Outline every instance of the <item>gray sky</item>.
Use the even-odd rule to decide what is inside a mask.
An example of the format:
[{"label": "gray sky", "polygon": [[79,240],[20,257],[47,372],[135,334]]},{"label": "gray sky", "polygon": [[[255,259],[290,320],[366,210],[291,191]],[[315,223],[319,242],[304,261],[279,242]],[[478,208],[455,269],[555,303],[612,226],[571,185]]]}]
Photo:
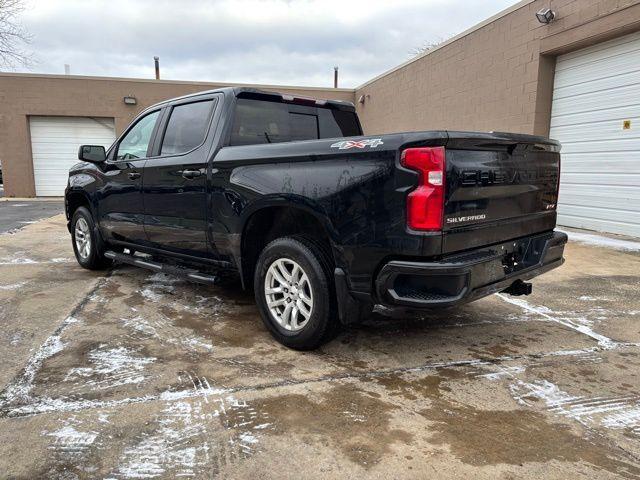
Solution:
[{"label": "gray sky", "polygon": [[410,58],[410,51],[426,42],[434,42],[453,36],[511,5],[515,0],[250,0],[174,1],[150,0],[123,1],[55,0],[28,0],[21,21],[34,38],[29,48],[34,52],[35,63],[30,71],[38,73],[64,73],[64,64],[71,64],[71,74],[151,78],[153,74],[153,55],[160,55],[162,79],[218,81],[316,86],[332,86],[334,64],[340,67],[340,87],[354,87]]}]

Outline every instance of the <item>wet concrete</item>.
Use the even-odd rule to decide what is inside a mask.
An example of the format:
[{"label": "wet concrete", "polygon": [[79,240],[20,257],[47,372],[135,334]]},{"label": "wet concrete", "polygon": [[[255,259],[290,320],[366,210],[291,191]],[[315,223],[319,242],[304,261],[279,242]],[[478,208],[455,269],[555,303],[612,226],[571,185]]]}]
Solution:
[{"label": "wet concrete", "polygon": [[124,266],[100,273],[83,271],[74,262],[63,218],[57,215],[0,238],[0,477],[11,478],[354,478],[640,478],[640,288],[640,254],[577,244],[568,246],[566,266],[536,281],[533,296],[516,298],[496,295],[464,307],[415,319],[393,320],[374,316],[363,325],[347,331],[317,352],[296,353],[275,343],[262,326],[251,296],[240,291],[238,286],[206,287]]}]

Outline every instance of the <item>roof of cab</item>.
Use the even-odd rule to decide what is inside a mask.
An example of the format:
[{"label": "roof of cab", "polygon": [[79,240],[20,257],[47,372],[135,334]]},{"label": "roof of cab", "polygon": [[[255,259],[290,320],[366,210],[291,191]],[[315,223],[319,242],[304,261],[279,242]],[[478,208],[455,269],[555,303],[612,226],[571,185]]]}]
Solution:
[{"label": "roof of cab", "polygon": [[344,101],[320,99],[309,97],[294,95],[283,94],[278,92],[261,90],[249,87],[223,87],[215,89],[197,92],[190,94],[165,100],[149,107],[145,110],[165,105],[172,102],[214,93],[221,93],[238,97],[252,98],[263,97],[267,100],[291,103],[316,104],[315,106],[332,108],[341,110],[356,111],[353,103]]}]

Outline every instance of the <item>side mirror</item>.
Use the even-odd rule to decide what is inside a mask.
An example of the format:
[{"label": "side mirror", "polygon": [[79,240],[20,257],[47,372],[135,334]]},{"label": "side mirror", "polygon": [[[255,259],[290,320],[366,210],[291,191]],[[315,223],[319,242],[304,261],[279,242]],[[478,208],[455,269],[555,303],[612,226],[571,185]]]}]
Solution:
[{"label": "side mirror", "polygon": [[78,153],[78,159],[84,161],[92,163],[100,163],[106,161],[106,154],[104,146],[88,145],[80,145]]}]

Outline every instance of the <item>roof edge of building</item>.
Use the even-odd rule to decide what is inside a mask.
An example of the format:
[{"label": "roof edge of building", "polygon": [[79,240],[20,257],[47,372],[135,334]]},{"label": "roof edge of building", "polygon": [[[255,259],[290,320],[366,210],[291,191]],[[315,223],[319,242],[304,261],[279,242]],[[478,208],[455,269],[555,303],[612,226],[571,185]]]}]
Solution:
[{"label": "roof edge of building", "polygon": [[262,84],[257,84],[230,82],[222,82],[179,80],[138,78],[120,77],[96,76],[73,75],[17,72],[0,72],[0,77],[48,78],[55,79],[67,79],[84,80],[107,81],[134,82],[142,82],[166,84],[201,85],[219,87],[240,87],[301,90],[334,91],[350,93],[356,92],[354,88],[342,88],[307,86],[284,85]]},{"label": "roof edge of building", "polygon": [[354,88],[355,91],[359,90],[384,77],[389,75],[400,69],[429,55],[470,34],[503,17],[515,11],[532,3],[537,0],[520,0],[519,2],[501,11],[453,37],[434,47],[386,71],[380,74],[360,85]]}]

